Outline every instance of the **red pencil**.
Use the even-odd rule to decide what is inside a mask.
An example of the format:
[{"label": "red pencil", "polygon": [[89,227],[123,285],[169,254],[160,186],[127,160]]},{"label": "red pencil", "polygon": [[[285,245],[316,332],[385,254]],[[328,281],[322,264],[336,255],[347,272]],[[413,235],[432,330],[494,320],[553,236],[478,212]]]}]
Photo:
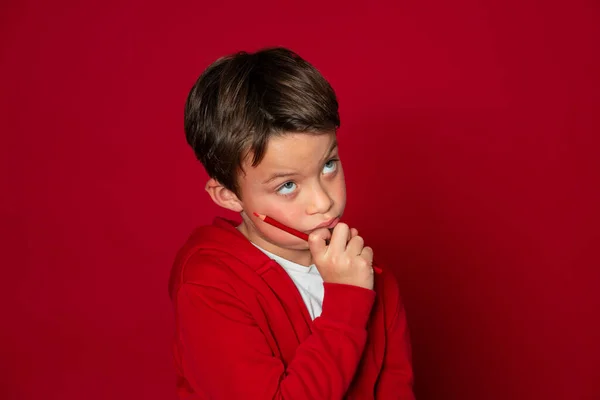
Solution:
[{"label": "red pencil", "polygon": [[[253,214],[265,222],[297,237],[306,241],[308,241],[308,234],[297,230],[287,226],[280,222],[266,215],[259,214],[255,212]],[[383,271],[378,267],[373,265],[373,271],[379,274]]]},{"label": "red pencil", "polygon": [[308,242],[308,234],[297,230],[287,226],[272,218],[271,217],[254,212],[255,217],[256,216],[265,222],[295,236]]}]

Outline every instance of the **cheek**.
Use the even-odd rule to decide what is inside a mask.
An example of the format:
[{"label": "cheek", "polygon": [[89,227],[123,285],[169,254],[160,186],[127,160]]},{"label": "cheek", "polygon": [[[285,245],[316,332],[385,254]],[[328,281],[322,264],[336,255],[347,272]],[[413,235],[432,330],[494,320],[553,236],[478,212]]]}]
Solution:
[{"label": "cheek", "polygon": [[302,219],[306,215],[304,206],[298,202],[279,202],[275,204],[271,204],[267,211],[271,217],[289,226],[294,228],[298,228],[298,224]]},{"label": "cheek", "polygon": [[[250,215],[254,212],[267,215],[288,226],[298,229],[298,224],[302,219],[305,214],[304,208],[299,202],[287,201],[279,196],[269,195],[254,197],[252,201],[245,204],[245,208],[248,215]],[[273,238],[280,236],[283,232],[277,228],[256,220],[255,224],[263,234]],[[282,236],[287,238],[287,233]]]},{"label": "cheek", "polygon": [[[292,249],[306,249],[308,245],[304,240],[295,237],[275,227],[260,221],[256,221],[256,226],[262,236],[272,243],[276,244],[283,247]],[[287,204],[282,206],[268,207],[263,207],[264,213],[284,224],[294,229],[302,230],[302,218],[305,215],[301,207],[295,207]]]}]

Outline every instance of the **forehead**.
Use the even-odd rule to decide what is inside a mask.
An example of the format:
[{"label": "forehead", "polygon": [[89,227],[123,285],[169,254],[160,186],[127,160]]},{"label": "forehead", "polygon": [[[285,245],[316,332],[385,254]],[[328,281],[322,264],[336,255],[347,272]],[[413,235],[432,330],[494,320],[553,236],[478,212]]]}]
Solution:
[{"label": "forehead", "polygon": [[256,168],[256,172],[263,172],[268,173],[281,170],[288,171],[302,171],[321,164],[337,144],[335,133],[310,134],[306,133],[289,133],[278,136],[271,137],[267,145],[264,157]]}]

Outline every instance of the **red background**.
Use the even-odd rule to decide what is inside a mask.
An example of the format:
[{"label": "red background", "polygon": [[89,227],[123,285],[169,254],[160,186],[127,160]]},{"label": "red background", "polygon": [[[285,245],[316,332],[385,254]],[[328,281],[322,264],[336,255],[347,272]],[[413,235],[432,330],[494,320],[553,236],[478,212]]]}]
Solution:
[{"label": "red background", "polygon": [[348,6],[346,2],[237,2],[98,2],[66,3],[3,1],[0,16],[2,274],[0,280],[0,397],[4,399],[174,399],[174,378],[170,353],[172,318],[166,280],[174,254],[195,225],[209,222],[217,210],[202,190],[206,176],[184,141],[182,122],[185,95],[203,68],[220,55],[274,45],[287,45],[315,64],[334,85],[341,103],[342,128],[340,138],[348,180],[349,202],[347,221],[361,230],[381,262],[395,269],[403,292],[413,338],[418,399],[600,399],[599,346],[600,283],[598,255],[599,191],[600,20],[598,2],[557,2],[395,1]]}]

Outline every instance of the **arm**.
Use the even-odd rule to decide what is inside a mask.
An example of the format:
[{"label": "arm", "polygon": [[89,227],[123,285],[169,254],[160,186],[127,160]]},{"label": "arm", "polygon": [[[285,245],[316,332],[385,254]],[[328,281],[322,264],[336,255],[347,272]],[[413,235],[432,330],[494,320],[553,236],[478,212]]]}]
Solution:
[{"label": "arm", "polygon": [[376,399],[385,399],[414,400],[413,387],[413,374],[411,362],[411,348],[408,327],[407,327],[405,311],[401,301],[398,286],[395,277],[391,274],[387,278],[389,282],[386,286],[387,295],[385,300],[389,302],[390,311],[386,328],[387,341],[382,372],[377,385],[376,394]]},{"label": "arm", "polygon": [[182,353],[182,364],[185,375],[193,389],[209,398],[220,399],[248,398],[257,399],[341,399],[345,394],[356,371],[366,340],[366,326],[375,295],[373,291],[348,285],[326,284],[322,315],[314,321],[313,334],[299,346],[292,361],[287,367],[278,359],[273,356],[265,337],[248,310],[225,280],[221,284],[211,279],[211,284],[185,283],[177,290],[176,309]]}]

